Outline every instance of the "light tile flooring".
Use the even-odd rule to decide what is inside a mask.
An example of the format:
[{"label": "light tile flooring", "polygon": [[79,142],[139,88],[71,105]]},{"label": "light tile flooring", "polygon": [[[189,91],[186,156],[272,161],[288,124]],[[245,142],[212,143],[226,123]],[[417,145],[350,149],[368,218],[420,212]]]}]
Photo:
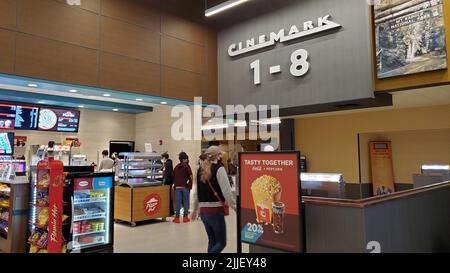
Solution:
[{"label": "light tile flooring", "polygon": [[[142,224],[134,228],[125,223],[115,224],[115,233],[114,252],[119,253],[207,253],[207,236],[202,223],[200,220],[196,222],[176,224],[172,223],[172,218],[167,218],[167,222],[162,222],[158,221]],[[236,253],[237,249],[236,236],[236,214],[230,209],[230,216],[226,217],[227,225],[227,246],[223,253]],[[248,247],[244,247],[243,251],[248,253]]]}]

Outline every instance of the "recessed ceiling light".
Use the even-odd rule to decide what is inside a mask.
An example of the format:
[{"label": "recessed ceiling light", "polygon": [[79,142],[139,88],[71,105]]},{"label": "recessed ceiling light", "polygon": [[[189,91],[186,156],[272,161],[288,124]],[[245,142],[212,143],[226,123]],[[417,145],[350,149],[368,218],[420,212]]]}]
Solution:
[{"label": "recessed ceiling light", "polygon": [[113,109],[114,112],[118,112],[120,110],[116,108],[117,109]]},{"label": "recessed ceiling light", "polygon": [[141,98],[137,98],[136,101],[143,101],[143,99]]},{"label": "recessed ceiling light", "polygon": [[71,93],[77,93],[78,91],[79,90],[72,89],[68,91]]},{"label": "recessed ceiling light", "polygon": [[84,108],[84,105],[80,105],[77,107],[81,108]]},{"label": "recessed ceiling light", "polygon": [[162,101],[164,102],[161,102],[162,105],[167,105],[169,103]]},{"label": "recessed ceiling light", "polygon": [[45,104],[47,102],[43,101],[38,101],[39,104]]},{"label": "recessed ceiling light", "polygon": [[39,86],[36,84],[28,84],[29,87],[33,87],[34,88]]},{"label": "recessed ceiling light", "polygon": [[111,97],[111,94],[103,94],[104,97]]}]

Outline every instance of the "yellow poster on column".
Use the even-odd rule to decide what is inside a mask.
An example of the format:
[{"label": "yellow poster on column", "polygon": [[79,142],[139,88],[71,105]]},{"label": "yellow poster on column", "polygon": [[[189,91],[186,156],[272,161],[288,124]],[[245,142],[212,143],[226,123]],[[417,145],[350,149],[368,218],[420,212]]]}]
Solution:
[{"label": "yellow poster on column", "polygon": [[395,185],[393,168],[392,151],[392,146],[390,141],[381,141],[379,142],[370,142],[371,167],[373,188],[374,195],[376,196],[388,194],[395,192]]}]

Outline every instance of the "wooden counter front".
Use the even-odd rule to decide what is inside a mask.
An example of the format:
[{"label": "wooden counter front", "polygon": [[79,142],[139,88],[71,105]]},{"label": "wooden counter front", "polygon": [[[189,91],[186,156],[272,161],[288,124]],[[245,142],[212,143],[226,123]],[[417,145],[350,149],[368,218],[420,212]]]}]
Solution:
[{"label": "wooden counter front", "polygon": [[170,208],[170,186],[158,186],[156,187],[143,187],[139,188],[117,187],[115,189],[115,220],[128,222],[135,226],[136,222],[138,222],[161,218],[165,221],[165,218],[170,216],[169,208]]}]

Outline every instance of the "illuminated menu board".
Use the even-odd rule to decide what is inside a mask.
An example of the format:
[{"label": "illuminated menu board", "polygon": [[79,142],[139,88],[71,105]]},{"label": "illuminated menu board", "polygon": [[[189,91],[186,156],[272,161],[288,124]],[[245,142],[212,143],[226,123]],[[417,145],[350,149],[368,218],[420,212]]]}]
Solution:
[{"label": "illuminated menu board", "polygon": [[33,130],[37,129],[38,122],[39,107],[27,106],[16,105],[4,104],[0,104],[0,129],[7,130]]},{"label": "illuminated menu board", "polygon": [[79,120],[80,116],[80,112],[76,110],[53,109],[47,108],[41,108],[39,114],[39,120],[38,129],[44,131],[70,132],[78,132]]},{"label": "illuminated menu board", "polygon": [[14,133],[8,132],[0,132],[0,155],[12,155],[14,151],[14,145],[13,147],[14,141]]}]

